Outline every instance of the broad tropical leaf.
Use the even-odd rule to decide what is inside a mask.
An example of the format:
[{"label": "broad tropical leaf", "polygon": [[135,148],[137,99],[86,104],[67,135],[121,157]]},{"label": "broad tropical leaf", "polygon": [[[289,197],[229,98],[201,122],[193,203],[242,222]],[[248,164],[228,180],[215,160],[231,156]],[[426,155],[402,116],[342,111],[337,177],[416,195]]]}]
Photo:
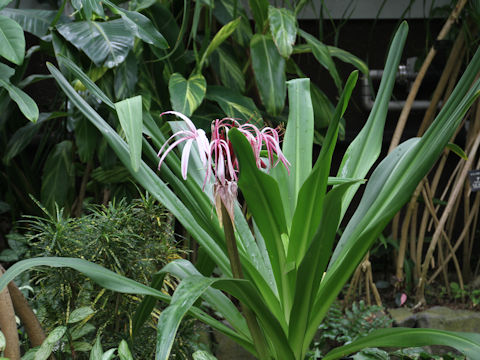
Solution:
[{"label": "broad tropical leaf", "polygon": [[237,91],[241,93],[245,92],[245,77],[239,64],[236,58],[232,55],[234,51],[230,51],[227,47],[219,46],[216,51],[212,53],[211,60],[212,67],[216,70],[215,71],[219,76],[222,83],[226,88]]},{"label": "broad tropical leaf", "polygon": [[133,172],[137,172],[140,166],[142,147],[142,132],[143,128],[142,117],[142,99],[140,95],[135,97],[131,98],[115,103],[115,106],[120,123],[127,139]]},{"label": "broad tropical leaf", "polygon": [[121,8],[109,1],[105,0],[104,3],[110,7],[115,13],[120,14],[122,18],[128,26],[133,34],[137,37],[150,44],[160,49],[164,49],[168,48],[168,43],[162,34],[158,31],[150,20],[145,16],[137,11],[129,11]]},{"label": "broad tropical leaf", "polygon": [[265,25],[268,20],[268,8],[269,4],[268,0],[249,0],[250,9],[252,13],[254,19],[259,33],[262,33]]},{"label": "broad tropical leaf", "polygon": [[269,6],[268,11],[268,15],[270,27],[270,32],[273,38],[273,40],[279,52],[284,58],[288,58],[292,53],[297,33],[297,24],[295,14],[289,10],[282,8],[276,8],[272,6]]},{"label": "broad tropical leaf", "polygon": [[251,123],[258,126],[263,123],[260,113],[252,99],[244,96],[226,87],[212,85],[207,87],[206,99],[217,102],[222,109],[226,116],[232,118]]},{"label": "broad tropical leaf", "polygon": [[125,62],[121,64],[116,68],[114,80],[114,86],[115,96],[117,100],[122,100],[126,98],[134,95],[135,88],[137,84],[138,78],[138,63],[133,52],[130,52],[127,57]]},{"label": "broad tropical leaf", "polygon": [[6,16],[15,21],[22,27],[24,31],[28,32],[40,38],[41,37],[47,34],[49,27],[53,21],[58,11],[51,10],[31,9],[24,9],[4,8],[0,13],[2,15]]},{"label": "broad tropical leaf", "polygon": [[255,34],[250,43],[252,66],[254,71],[256,83],[259,90],[262,102],[267,110],[271,115],[279,115],[283,109],[286,93],[285,59],[281,57],[271,37],[263,35]]},{"label": "broad tropical leaf", "polygon": [[0,56],[1,56],[15,64],[19,65],[23,62],[25,51],[25,40],[23,30],[19,24],[15,21],[5,16],[0,15]]},{"label": "broad tropical leaf", "polygon": [[82,21],[74,22],[57,26],[59,33],[74,46],[85,53],[97,66],[105,66],[112,68],[122,63],[126,58],[134,43],[134,37],[130,30],[122,19],[103,22],[91,21]]},{"label": "broad tropical leaf", "polygon": [[50,153],[44,166],[42,175],[41,198],[42,204],[53,214],[56,204],[60,207],[65,207],[72,201],[75,185],[75,170],[73,160],[73,145],[72,141],[66,140],[57,144]]},{"label": "broad tropical leaf", "polygon": [[187,81],[180,73],[175,73],[171,75],[169,82],[169,88],[170,98],[173,109],[187,116],[191,116],[195,110],[202,102],[206,92],[206,79],[200,74],[192,75]]}]

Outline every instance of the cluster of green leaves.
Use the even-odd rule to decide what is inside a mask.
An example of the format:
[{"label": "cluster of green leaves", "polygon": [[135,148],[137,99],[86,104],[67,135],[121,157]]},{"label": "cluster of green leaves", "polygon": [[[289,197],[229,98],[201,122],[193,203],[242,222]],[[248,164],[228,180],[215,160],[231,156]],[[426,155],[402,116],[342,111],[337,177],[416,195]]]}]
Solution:
[{"label": "cluster of green leaves", "polygon": [[[261,359],[303,360],[318,328],[338,294],[381,231],[405,202],[442,152],[463,117],[480,92],[480,82],[474,79],[480,68],[480,50],[476,53],[454,91],[435,121],[422,138],[411,139],[401,144],[378,165],[371,175],[360,203],[333,249],[338,228],[354,195],[379,156],[388,106],[408,26],[403,22],[392,42],[378,95],[367,123],[345,153],[336,179],[329,178],[332,156],[340,128],[340,119],[345,111],[359,73],[353,73],[346,82],[328,129],[319,155],[312,168],[312,155],[314,119],[309,79],[296,79],[288,82],[290,111],[282,149],[291,164],[289,177],[286,170],[278,166],[271,176],[258,169],[248,140],[236,129],[230,130],[229,137],[240,165],[239,186],[253,223],[247,221],[239,206],[235,206],[235,234],[225,234],[213,213],[211,192],[202,190],[203,178],[201,168],[185,181],[181,181],[180,160],[176,154],[168,155],[159,177],[152,168],[157,166],[156,150],[165,142],[165,136],[138,99],[131,98],[115,103],[73,64],[62,64],[81,75],[82,84],[125,120],[120,133],[125,133],[128,144],[77,92],[56,67],[48,65],[50,71],[72,103],[101,132],[124,165],[141,185],[164,204],[200,244],[204,255],[196,266],[185,260],[172,261],[156,274],[149,287],[82,259],[45,257],[21,261],[12,266],[0,279],[0,289],[17,275],[34,266],[70,267],[83,273],[107,289],[146,296],[133,319],[133,334],[148,318],[157,298],[171,304],[160,316],[155,359],[167,359],[182,318],[188,313],[227,335]],[[472,358],[478,354],[480,341],[478,334],[455,333],[428,329],[387,328],[375,331],[350,343],[329,352],[324,359],[336,359],[368,347],[411,346],[438,344],[454,346]],[[226,236],[233,236],[236,242],[245,279],[232,279],[226,247]],[[258,330],[254,335],[239,310],[225,293],[239,300],[254,316]],[[171,297],[159,291],[168,273],[182,280]],[[200,299],[224,320],[219,320],[195,305]],[[211,277],[207,262],[213,263],[221,273],[221,277]],[[133,151],[141,138],[143,161],[138,151]]]},{"label": "cluster of green leaves", "polygon": [[81,307],[67,314],[67,318],[64,325],[58,326],[51,330],[47,337],[40,346],[30,349],[22,356],[21,360],[47,360],[53,355],[57,359],[79,359],[86,358],[98,360],[108,360],[116,358],[123,360],[134,360],[127,343],[125,340],[121,340],[117,348],[112,348],[104,352],[102,346],[100,333],[97,335],[92,345],[86,336],[95,331],[97,328],[88,321],[94,316],[95,311],[89,307]]},{"label": "cluster of green leaves", "polygon": [[[480,303],[480,289],[467,285],[463,290],[458,283],[454,282],[450,282],[450,290],[452,294],[453,299],[457,300],[462,299],[467,299],[472,303],[473,308],[477,307]],[[447,289],[443,286],[440,293],[441,296],[445,296],[447,293]]]},{"label": "cluster of green leaves", "polygon": [[[321,65],[329,71],[340,92],[342,83],[332,58],[351,63],[365,73],[369,70],[362,61],[341,49],[327,46],[311,35],[299,29],[296,15],[306,3],[300,2],[297,8],[278,8],[270,6],[267,0],[255,0],[248,4],[255,23],[250,22],[245,8],[236,0],[216,0],[194,2],[176,0],[152,1],[130,1],[119,5],[110,1],[65,0],[59,9],[47,10],[2,8],[0,19],[11,26],[17,37],[23,38],[22,29],[39,39],[40,45],[27,50],[28,55],[38,51],[55,58],[63,73],[87,102],[103,115],[111,109],[100,102],[81,81],[77,72],[67,69],[66,62],[71,59],[115,103],[141,93],[144,107],[157,121],[161,112],[172,109],[184,113],[201,126],[209,126],[205,119],[230,117],[261,124],[265,118],[272,122],[285,121],[286,80],[304,75],[292,56],[296,53],[312,53]],[[77,178],[85,174],[89,176],[89,169],[92,165],[101,181],[94,177],[87,190],[98,201],[102,200],[99,187],[113,188],[118,197],[130,194],[125,184],[124,169],[97,130],[69,101],[55,101],[55,112],[28,114],[27,118],[38,123],[25,123],[24,119],[6,120],[11,112],[7,99],[0,95],[5,101],[0,104],[0,130],[3,123],[7,130],[0,148],[6,168],[4,196],[14,209],[34,214],[35,208],[26,194],[33,194],[52,212],[56,203],[68,213],[80,190]],[[334,108],[320,88],[312,84],[316,138],[321,139],[320,131],[328,125]],[[22,80],[27,63],[15,70],[0,63],[0,86],[10,78],[18,88],[49,77],[44,75],[34,75]],[[34,158],[23,151],[40,132],[43,136]],[[12,36],[7,44],[19,54],[24,52]],[[109,114],[106,119],[117,130],[120,126],[117,116]],[[68,2],[74,11],[66,17],[63,13]],[[17,183],[8,183],[9,177],[22,179]],[[305,42],[296,46],[297,37]],[[35,176],[42,173],[41,184]],[[33,108],[35,103],[20,110]],[[18,61],[11,55],[8,59]]]},{"label": "cluster of green leaves", "polygon": [[[143,201],[135,201],[128,203],[124,200],[110,203],[107,207],[101,206],[88,206],[88,214],[78,218],[65,218],[60,210],[54,216],[46,211],[47,218],[27,216],[23,223],[27,233],[23,236],[17,233],[8,237],[14,249],[29,250],[21,257],[58,256],[73,256],[97,263],[115,272],[144,283],[150,283],[152,274],[169,262],[185,254],[174,243],[172,217],[160,206],[150,198]],[[34,297],[31,303],[36,310],[37,316],[47,331],[52,331],[57,327],[72,323],[72,309],[95,308],[95,316],[88,324],[88,333],[96,329],[103,334],[103,343],[113,347],[123,337],[128,337],[128,330],[132,316],[139,302],[139,298],[104,292],[101,288],[94,286],[90,280],[83,278],[75,271],[57,272],[50,269],[43,269],[31,274]],[[155,342],[154,322],[152,317],[149,325],[140,329],[142,342],[132,350],[142,358],[151,358]],[[178,358],[186,358],[191,351],[191,332],[184,326],[184,330],[176,343],[175,352]],[[176,282],[171,281],[165,291],[171,291]],[[82,349],[91,350],[81,343]],[[90,336],[90,342],[95,339]],[[6,255],[12,255],[9,251]]]},{"label": "cluster of green leaves", "polygon": [[319,335],[314,344],[313,353],[318,357],[320,353],[325,353],[326,349],[330,349],[354,341],[358,338],[367,334],[374,330],[384,328],[391,327],[392,319],[384,313],[383,308],[379,306],[367,306],[363,300],[358,303],[353,303],[351,309],[346,309],[342,311],[341,307],[338,303],[334,303],[327,313],[323,322],[319,327]]}]

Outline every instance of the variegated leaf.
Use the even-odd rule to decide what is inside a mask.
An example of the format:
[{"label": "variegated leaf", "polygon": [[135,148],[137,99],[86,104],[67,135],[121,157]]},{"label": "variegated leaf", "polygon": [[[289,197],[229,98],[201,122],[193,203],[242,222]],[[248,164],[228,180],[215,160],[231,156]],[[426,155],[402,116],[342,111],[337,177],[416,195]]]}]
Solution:
[{"label": "variegated leaf", "polygon": [[182,113],[187,116],[191,116],[192,114],[202,102],[205,96],[206,90],[206,79],[200,74],[192,75],[187,81],[180,73],[173,73],[169,80],[169,90],[171,103],[174,110]]}]

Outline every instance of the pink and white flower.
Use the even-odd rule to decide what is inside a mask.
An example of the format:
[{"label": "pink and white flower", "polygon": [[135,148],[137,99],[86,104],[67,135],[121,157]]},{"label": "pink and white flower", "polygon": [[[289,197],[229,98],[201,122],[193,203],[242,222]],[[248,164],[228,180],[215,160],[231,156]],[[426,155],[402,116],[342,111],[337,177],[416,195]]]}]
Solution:
[{"label": "pink and white flower", "polygon": [[[245,135],[252,147],[258,168],[268,171],[280,162],[288,169],[290,164],[281,151],[279,130],[268,127],[259,129],[252,124],[241,124],[236,120],[229,118],[213,120],[211,128],[211,138],[209,142],[204,131],[196,128],[191,120],[183,114],[173,111],[169,111],[161,114],[173,114],[185,121],[188,129],[179,131],[172,135],[162,147],[158,154],[160,167],[168,153],[181,143],[186,142],[182,152],[181,164],[182,178],[186,179],[189,159],[193,144],[195,143],[203,166],[205,167],[206,173],[204,180],[204,188],[212,175],[214,179],[214,198],[217,214],[221,217],[220,208],[222,201],[233,222],[233,206],[237,196],[238,162],[233,151],[232,145],[228,139],[228,131],[232,128],[236,128]],[[265,159],[261,157],[262,150],[266,150],[267,155]]]}]

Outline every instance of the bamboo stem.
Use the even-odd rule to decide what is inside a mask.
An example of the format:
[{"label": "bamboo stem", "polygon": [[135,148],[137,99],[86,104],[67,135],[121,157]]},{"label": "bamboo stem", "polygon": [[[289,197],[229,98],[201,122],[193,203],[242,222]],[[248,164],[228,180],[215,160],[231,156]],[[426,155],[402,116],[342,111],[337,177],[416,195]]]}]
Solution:
[{"label": "bamboo stem", "polygon": [[[233,277],[237,279],[243,279],[243,273],[235,237],[234,228],[229,214],[222,200],[221,203],[222,224],[224,230],[226,245],[232,271]],[[268,360],[270,359],[267,342],[254,313],[248,307],[241,303],[242,311],[246,319],[247,325],[250,331],[253,342],[258,354],[259,359],[264,360]]]},{"label": "bamboo stem", "polygon": [[[20,360],[20,353],[19,340],[16,322],[15,318],[15,314],[8,287],[5,287],[0,293],[0,328],[5,337],[6,341],[6,346],[4,352],[4,356],[11,360]],[[0,276],[4,274],[3,267],[0,270]]]},{"label": "bamboo stem", "polygon": [[[412,106],[424,77],[437,51],[433,45],[423,63],[412,86],[401,113],[389,148],[389,153],[398,145]],[[452,11],[436,39],[438,41],[443,40],[450,30],[452,26],[456,21],[460,13],[467,2],[467,0],[459,0],[453,11]]]},{"label": "bamboo stem", "polygon": [[453,208],[455,201],[463,187],[463,184],[466,178],[469,168],[470,168],[477,151],[480,144],[480,135],[475,141],[470,152],[468,160],[465,162],[458,181],[456,183],[450,195],[449,199],[440,219],[433,236],[426,254],[424,262],[422,266],[421,276],[419,280],[419,284],[417,288],[417,300],[423,302],[425,301],[424,296],[424,290],[426,282],[426,278],[429,264],[433,257],[433,253],[449,215]]}]

